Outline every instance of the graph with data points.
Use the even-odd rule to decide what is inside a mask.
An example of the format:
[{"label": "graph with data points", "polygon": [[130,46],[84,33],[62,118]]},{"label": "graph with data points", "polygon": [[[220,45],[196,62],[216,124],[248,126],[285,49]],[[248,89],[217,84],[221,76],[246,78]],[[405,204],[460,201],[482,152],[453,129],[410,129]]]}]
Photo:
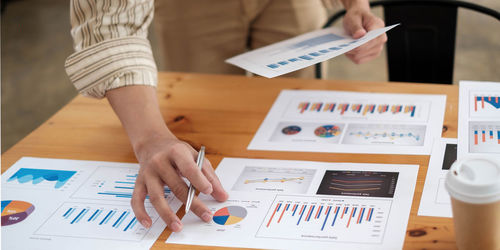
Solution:
[{"label": "graph with data points", "polygon": [[65,190],[71,184],[68,184],[73,176],[78,172],[76,171],[48,169],[24,168],[20,168],[20,169],[7,179],[7,185],[19,185],[19,187],[28,188],[46,189],[59,190]]},{"label": "graph with data points", "polygon": [[275,238],[301,240],[317,240],[343,242],[380,243],[384,236],[385,227],[391,206],[391,200],[369,199],[320,198],[312,196],[300,196],[278,195],[269,209],[266,216],[258,230],[257,237]]},{"label": "graph with data points", "polygon": [[416,146],[424,144],[425,136],[426,126],[422,125],[389,124],[388,124],[350,124],[341,143],[344,144],[370,145],[377,144],[400,146]]},{"label": "graph with data points", "polygon": [[[138,168],[130,167],[98,167],[79,189],[71,196],[74,198],[100,200],[112,200],[130,202],[138,173]],[[166,185],[164,188],[165,197],[169,198],[170,190]],[[170,195],[172,199],[173,195]]]},{"label": "graph with data points", "polygon": [[478,121],[474,122],[471,121],[469,125],[469,151],[473,153],[495,153],[500,154],[500,121],[486,122],[482,122]]},{"label": "graph with data points", "polygon": [[[101,249],[117,249],[124,250],[149,249],[166,226],[155,210],[149,199],[143,200],[144,210],[151,219],[147,224],[149,228],[144,228],[135,216],[131,206],[131,198],[139,168],[139,164],[128,163],[23,157],[2,174],[2,237],[10,240],[2,242],[2,249],[31,249],[48,250],[66,248],[74,250]],[[182,203],[169,193],[165,192],[170,207],[174,213],[179,209]]]},{"label": "graph with data points", "polygon": [[245,184],[256,183],[260,183],[277,182],[281,182],[281,183],[293,181],[291,182],[300,182],[304,180],[306,178],[302,176],[301,177],[285,178],[286,177],[278,178],[266,178],[249,180],[245,180]]},{"label": "graph with data points", "polygon": [[[70,237],[85,238],[108,239],[130,241],[140,241],[149,230],[141,226],[138,222],[130,206],[111,205],[84,203],[74,203],[68,202],[60,206],[45,222],[34,234],[40,235],[63,236]],[[146,207],[146,210],[154,223],[159,217],[153,208]]]},{"label": "graph with data points", "polygon": [[388,197],[393,198],[397,182],[398,176],[398,172],[385,172],[363,171],[347,171],[327,170],[324,175],[321,183],[316,194],[329,195],[354,196],[371,197]]},{"label": "graph with data points", "polygon": [[254,191],[267,192],[284,191],[292,193],[305,193],[308,189],[316,171],[317,170],[311,169],[285,168],[262,167],[246,166],[233,186],[232,190],[237,191],[247,191],[251,192]]},{"label": "graph with data points", "polygon": [[432,140],[426,139],[441,136],[446,104],[446,96],[442,95],[372,93],[338,91],[302,90],[282,90],[248,147],[251,150],[291,151],[346,153],[405,154],[418,155],[429,154],[432,148]]},{"label": "graph with data points", "polygon": [[[183,231],[179,233],[172,233],[166,242],[176,244],[241,248],[270,249],[352,249],[369,250],[402,249],[405,237],[419,165],[405,165],[327,162],[230,158],[224,158],[216,169],[216,173],[224,187],[254,185],[269,190],[264,192],[253,189],[228,189],[229,199],[223,202],[216,201],[211,195],[199,194],[199,198],[213,214],[213,220],[208,223],[202,222],[196,214],[188,213],[182,218]],[[282,186],[291,184],[302,185],[312,174],[312,180],[306,192],[301,194],[298,189],[287,189]],[[304,180],[294,179],[304,176]]]}]

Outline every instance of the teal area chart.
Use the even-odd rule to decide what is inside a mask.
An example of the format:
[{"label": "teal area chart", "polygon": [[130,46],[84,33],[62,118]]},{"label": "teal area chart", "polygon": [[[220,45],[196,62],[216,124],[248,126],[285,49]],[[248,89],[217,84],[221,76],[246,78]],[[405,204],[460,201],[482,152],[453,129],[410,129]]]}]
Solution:
[{"label": "teal area chart", "polygon": [[28,183],[30,182],[34,185],[44,182],[53,182],[54,184],[53,188],[58,189],[64,186],[77,171],[59,170],[40,169],[24,168],[20,168],[17,172],[8,179],[7,182],[13,182],[17,180],[20,184]]}]

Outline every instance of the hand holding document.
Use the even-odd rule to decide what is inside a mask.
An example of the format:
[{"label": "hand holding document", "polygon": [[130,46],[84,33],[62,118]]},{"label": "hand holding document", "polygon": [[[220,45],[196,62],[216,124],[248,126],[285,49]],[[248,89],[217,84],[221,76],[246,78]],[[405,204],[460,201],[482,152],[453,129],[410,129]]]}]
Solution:
[{"label": "hand holding document", "polygon": [[311,32],[286,40],[248,52],[233,57],[226,60],[226,62],[242,68],[253,73],[266,77],[271,78],[295,71],[327,60],[350,51],[376,38],[399,24],[389,26],[370,31],[364,36],[358,39],[353,39],[342,30],[337,28],[327,28]]}]

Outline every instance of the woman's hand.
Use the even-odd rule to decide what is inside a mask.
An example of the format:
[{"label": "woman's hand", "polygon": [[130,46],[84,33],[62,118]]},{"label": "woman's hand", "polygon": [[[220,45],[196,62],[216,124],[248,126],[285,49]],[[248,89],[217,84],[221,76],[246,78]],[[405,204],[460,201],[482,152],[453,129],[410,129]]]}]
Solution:
[{"label": "woman's hand", "polygon": [[[131,204],[136,217],[143,226],[150,227],[152,222],[145,209],[144,202],[148,198],[160,216],[172,231],[179,232],[182,228],[181,221],[170,207],[165,197],[164,188],[166,185],[178,199],[185,203],[187,199],[188,187],[181,177],[186,177],[201,193],[212,195],[217,201],[225,201],[228,197],[208,160],[204,159],[202,170],[199,170],[195,161],[198,153],[188,144],[177,139],[169,130],[165,124],[159,110],[155,89],[148,86],[135,85],[111,90],[106,93],[108,99],[126,130],[140,165],[140,169],[136,181]],[[203,220],[207,222],[211,220],[212,216],[211,211],[195,196],[190,209]]]},{"label": "woman's hand", "polygon": [[[343,19],[343,26],[347,33],[355,39],[361,38],[368,32],[372,30],[385,27],[384,21],[373,14],[370,10],[369,4],[367,0],[342,0],[343,4],[346,9],[346,13]],[[387,38],[385,33],[357,48],[346,53],[346,56],[356,64],[360,64],[371,60],[379,56],[382,51]]]},{"label": "woman's hand", "polygon": [[[194,186],[198,190],[202,193],[213,196],[217,201],[226,201],[227,195],[214,172],[211,163],[205,158],[200,172],[195,161],[198,154],[190,145],[175,138],[159,136],[157,137],[149,138],[140,148],[136,149],[137,158],[141,166],[136,182],[131,204],[137,219],[145,226],[151,226],[151,220],[145,210],[144,203],[147,194],[150,201],[160,216],[169,226],[171,230],[177,232],[181,230],[182,226],[181,222],[174,212],[170,209],[169,205],[164,196],[164,186],[166,185],[178,199],[185,203],[187,199],[188,187],[181,177],[186,177]],[[190,208],[194,213],[204,221],[208,222],[212,219],[212,215],[209,209],[196,197],[195,197]]]}]

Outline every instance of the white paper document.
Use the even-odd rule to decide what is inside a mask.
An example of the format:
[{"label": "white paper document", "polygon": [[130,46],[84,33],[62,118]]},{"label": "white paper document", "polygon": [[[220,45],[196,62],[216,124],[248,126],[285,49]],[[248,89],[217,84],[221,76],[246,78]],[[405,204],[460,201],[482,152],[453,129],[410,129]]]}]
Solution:
[{"label": "white paper document", "polygon": [[311,32],[286,40],[241,54],[226,60],[226,62],[242,68],[250,72],[266,77],[271,78],[298,70],[327,60],[347,52],[360,46],[381,35],[399,24],[389,26],[371,31],[358,39],[353,39],[342,30],[334,27],[327,28]]},{"label": "white paper document", "polygon": [[441,138],[435,140],[429,163],[423,191],[418,212],[418,215],[423,216],[452,217],[450,198],[444,184],[445,184],[445,179],[450,167],[457,160],[457,139],[451,138]]},{"label": "white paper document", "polygon": [[446,95],[392,94],[333,91],[294,90],[283,90],[278,97],[248,147],[251,150],[270,150],[293,151],[354,153],[405,154],[423,155],[431,152],[433,138],[440,138],[445,111]]},{"label": "white paper document", "polygon": [[[130,205],[130,200],[139,168],[138,164],[86,161],[32,158],[24,157],[7,170],[2,176],[2,227],[2,249],[16,249],[23,250],[30,249],[45,250],[68,249],[76,250],[101,249],[149,249],[166,226],[147,199],[145,207],[153,222],[150,229],[142,227],[135,217]],[[182,205],[166,187],[166,196],[174,212]]]},{"label": "white paper document", "polygon": [[459,86],[460,90],[459,97],[458,143],[458,158],[469,156],[482,156],[487,155],[500,158],[500,83],[492,82],[460,81]]},{"label": "white paper document", "polygon": [[226,202],[220,203],[205,195],[199,196],[214,214],[213,219],[210,223],[203,222],[191,212],[182,218],[183,230],[178,233],[174,233],[167,239],[167,243],[213,246],[280,249],[402,249],[418,170],[418,165],[365,164],[349,163],[330,163],[298,161],[245,159],[239,158],[224,158],[216,170],[223,186],[229,192],[229,198]]}]

